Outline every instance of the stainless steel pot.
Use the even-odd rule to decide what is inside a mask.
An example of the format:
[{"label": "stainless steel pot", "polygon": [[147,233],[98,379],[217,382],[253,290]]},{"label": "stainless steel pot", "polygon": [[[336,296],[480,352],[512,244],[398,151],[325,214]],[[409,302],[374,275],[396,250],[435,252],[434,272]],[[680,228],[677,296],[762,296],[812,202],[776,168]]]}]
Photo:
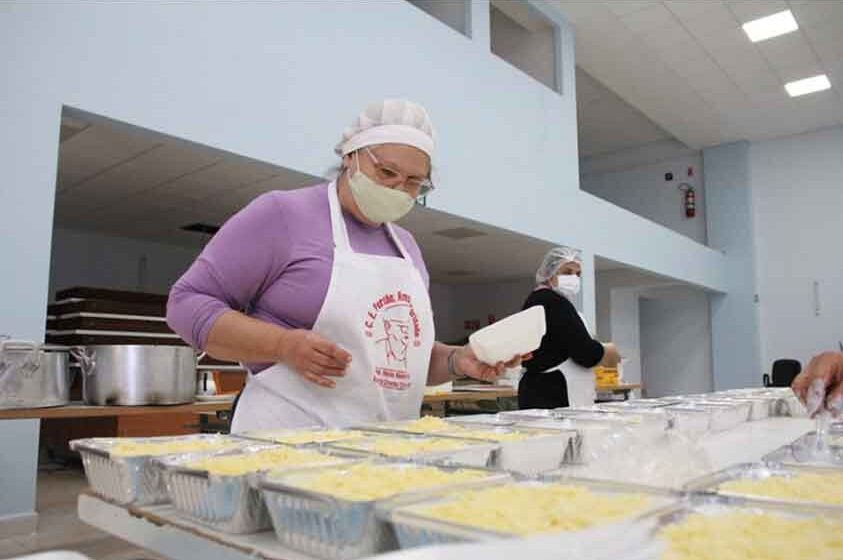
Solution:
[{"label": "stainless steel pot", "polygon": [[73,377],[68,365],[68,347],[63,347],[37,344],[31,341],[9,340],[4,337],[0,342],[0,409],[17,408],[38,408],[67,405],[70,401],[70,389]]},{"label": "stainless steel pot", "polygon": [[83,379],[83,395],[86,405],[122,405],[127,406],[157,404],[173,404],[193,402],[196,391],[196,356],[192,348],[180,346],[123,345],[92,345],[71,349],[72,354],[81,364]]}]

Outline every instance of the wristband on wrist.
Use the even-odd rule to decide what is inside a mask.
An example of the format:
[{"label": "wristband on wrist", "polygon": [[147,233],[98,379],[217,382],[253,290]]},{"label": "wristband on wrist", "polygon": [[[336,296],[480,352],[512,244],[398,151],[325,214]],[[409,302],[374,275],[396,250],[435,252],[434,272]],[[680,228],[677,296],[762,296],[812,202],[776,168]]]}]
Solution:
[{"label": "wristband on wrist", "polygon": [[450,353],[448,357],[447,364],[449,377],[453,378],[462,377],[462,374],[457,372],[455,362],[457,349],[453,349]]}]

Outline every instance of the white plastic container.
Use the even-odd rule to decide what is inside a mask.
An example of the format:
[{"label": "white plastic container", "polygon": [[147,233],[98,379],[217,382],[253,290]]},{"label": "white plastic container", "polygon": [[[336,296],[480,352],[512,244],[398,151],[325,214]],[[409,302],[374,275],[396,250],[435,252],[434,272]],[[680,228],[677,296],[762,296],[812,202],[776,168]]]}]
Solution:
[{"label": "white plastic container", "polygon": [[535,350],[540,346],[542,337],[546,334],[546,326],[544,308],[540,306],[533,306],[486,327],[472,334],[469,338],[469,343],[477,358],[486,364],[495,364],[499,362],[505,362],[516,356],[526,354]]}]

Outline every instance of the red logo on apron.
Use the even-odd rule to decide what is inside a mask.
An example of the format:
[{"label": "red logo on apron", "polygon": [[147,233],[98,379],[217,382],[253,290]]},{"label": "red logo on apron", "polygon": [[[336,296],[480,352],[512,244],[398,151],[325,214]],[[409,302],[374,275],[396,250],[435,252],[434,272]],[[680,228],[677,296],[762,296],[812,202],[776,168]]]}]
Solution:
[{"label": "red logo on apron", "polygon": [[364,322],[364,335],[372,340],[377,349],[375,353],[376,359],[372,380],[383,388],[404,391],[411,387],[410,376],[407,370],[408,351],[421,345],[421,326],[413,306],[411,296],[400,291],[384,294],[372,304]]}]

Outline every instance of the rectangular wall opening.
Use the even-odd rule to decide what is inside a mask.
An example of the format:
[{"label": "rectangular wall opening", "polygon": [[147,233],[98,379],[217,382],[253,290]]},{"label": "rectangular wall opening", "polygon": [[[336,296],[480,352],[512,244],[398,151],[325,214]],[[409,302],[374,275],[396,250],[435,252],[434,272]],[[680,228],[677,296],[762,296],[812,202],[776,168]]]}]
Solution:
[{"label": "rectangular wall opening", "polygon": [[471,36],[470,15],[470,4],[468,0],[407,0],[407,1],[458,32],[469,37]]},{"label": "rectangular wall opening", "polygon": [[491,48],[492,52],[525,73],[557,92],[561,90],[559,77],[557,73],[558,65],[558,36],[556,24],[525,2],[515,2],[504,0],[493,0],[490,4]]}]

